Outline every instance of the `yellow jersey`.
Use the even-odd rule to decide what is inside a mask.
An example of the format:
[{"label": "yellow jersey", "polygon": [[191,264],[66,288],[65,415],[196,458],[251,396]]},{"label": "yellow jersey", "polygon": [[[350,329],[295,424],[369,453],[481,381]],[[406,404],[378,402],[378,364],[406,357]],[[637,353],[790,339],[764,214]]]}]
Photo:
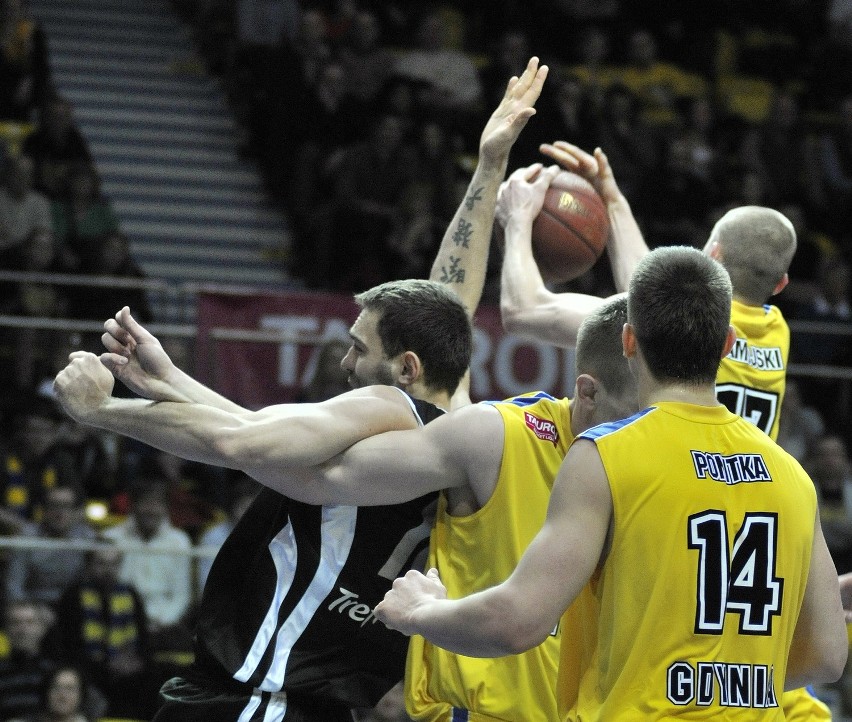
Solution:
[{"label": "yellow jersey", "polygon": [[724,408],[662,402],[622,421],[598,426],[579,436],[595,441],[608,477],[613,503],[612,537],[609,552],[576,611],[584,639],[578,647],[580,675],[574,708],[566,713],[569,719],[587,720],[742,719],[784,720],[779,702],[784,685],[788,655],[808,576],[817,504],[814,486],[797,461],[751,424]]},{"label": "yellow jersey", "polygon": [[[737,338],[734,347],[721,363],[717,375],[717,398],[733,412],[741,415],[769,434],[773,440],[777,439],[780,415],[785,390],[790,338],[789,328],[779,309],[770,305],[755,307],[734,300],[732,304],[731,323],[735,329]],[[787,719],[822,721],[831,719],[830,709],[805,689],[784,692],[782,703]]]},{"label": "yellow jersey", "polygon": [[775,440],[778,434],[779,418],[784,394],[790,342],[789,328],[779,309],[772,305],[750,306],[734,300],[732,304],[731,323],[736,332],[736,341],[731,351],[721,362],[716,379],[717,398],[731,410],[757,426]]},{"label": "yellow jersey", "polygon": [[[445,497],[442,493],[430,542],[428,566],[437,568],[451,598],[458,598],[505,581],[543,524],[554,479],[573,437],[570,427],[569,401],[537,392],[494,403],[504,422],[503,458],[493,495],[482,508],[467,516],[450,516]],[[433,645],[416,635],[410,641],[405,680],[407,713],[415,720],[432,722],[471,721],[553,722],[556,718],[556,679],[559,650],[559,631],[558,627],[544,643],[522,654],[490,659],[481,659],[453,654]]]}]

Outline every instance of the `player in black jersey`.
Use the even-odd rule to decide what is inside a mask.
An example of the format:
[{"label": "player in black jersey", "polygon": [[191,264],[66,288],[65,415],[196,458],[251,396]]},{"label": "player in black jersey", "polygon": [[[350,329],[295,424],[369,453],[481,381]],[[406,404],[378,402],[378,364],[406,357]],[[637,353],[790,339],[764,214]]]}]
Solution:
[{"label": "player in black jersey", "polygon": [[[404,504],[366,508],[300,504],[274,491],[273,477],[291,468],[324,462],[342,446],[382,431],[417,428],[450,408],[469,402],[465,374],[471,356],[471,320],[483,287],[497,192],[507,167],[509,151],[531,114],[548,70],[533,57],[521,77],[510,80],[505,97],[482,131],[478,164],[465,197],[446,233],[429,280],[390,282],[355,297],[363,309],[350,331],[352,344],[343,362],[355,390],[318,404],[278,405],[251,413],[205,387],[175,367],[154,337],[135,322],[126,307],[107,323],[104,341],[109,352],[100,357],[80,352],[56,379],[56,393],[71,415],[84,423],[98,424],[95,414],[109,407],[110,418],[128,427],[121,432],[160,446],[170,446],[182,432],[194,433],[179,419],[181,403],[161,405],[178,411],[167,423],[151,425],[136,413],[154,401],[191,402],[221,431],[214,453],[220,461],[234,453],[251,455],[256,463],[251,474],[266,485],[215,558],[201,601],[196,640],[196,660],[185,677],[167,682],[156,721],[351,721],[351,709],[373,706],[402,677],[407,639],[386,630],[370,613],[396,576],[405,571],[428,542],[432,494]],[[113,375],[147,400],[111,398]],[[289,440],[287,445],[263,444],[272,436]]]}]

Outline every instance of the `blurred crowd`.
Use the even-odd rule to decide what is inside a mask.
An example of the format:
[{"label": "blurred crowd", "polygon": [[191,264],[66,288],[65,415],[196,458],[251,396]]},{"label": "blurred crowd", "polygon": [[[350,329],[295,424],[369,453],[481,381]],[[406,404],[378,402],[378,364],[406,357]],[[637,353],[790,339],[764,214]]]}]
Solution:
[{"label": "blurred crowd", "polygon": [[[451,3],[265,0],[171,0],[192,33],[208,70],[221,79],[242,133],[240,151],[260,167],[269,192],[289,218],[293,233],[292,255],[282,261],[305,288],[350,293],[396,277],[427,277],[434,253],[470,178],[481,127],[511,77],[535,54],[552,68],[536,113],[512,152],[510,168],[539,161],[538,143],[562,139],[604,149],[650,245],[703,244],[714,221],[733,205],[767,205],[788,215],[800,238],[789,287],[776,299],[790,321],[852,322],[849,269],[852,237],[852,2],[837,0],[712,1],[668,4],[649,0],[542,0]],[[50,343],[34,329],[0,328],[0,365],[7,387],[0,410],[0,528],[5,536],[79,542],[60,553],[48,548],[0,548],[0,599],[3,611],[0,641],[0,719],[40,719],[56,706],[75,709],[55,719],[150,718],[155,688],[188,659],[194,606],[203,585],[211,555],[257,490],[253,481],[231,472],[191,463],[76,425],[58,413],[49,384],[70,350],[87,342],[75,334]],[[52,83],[45,34],[20,0],[0,0],[0,269],[141,278],[72,109]],[[852,571],[852,476],[849,384],[828,377],[790,375],[779,442],[808,468],[820,492],[827,536],[840,571]],[[152,320],[143,292],[33,282],[0,282],[0,314],[100,320],[127,304],[142,322]],[[850,367],[849,337],[819,330],[793,335],[792,363]],[[337,364],[346,348],[324,348],[320,374],[302,398],[318,401],[347,388]],[[592,272],[558,289],[610,294],[605,257]],[[499,249],[495,247],[485,302],[498,298]],[[171,355],[191,352],[175,344]]]}]

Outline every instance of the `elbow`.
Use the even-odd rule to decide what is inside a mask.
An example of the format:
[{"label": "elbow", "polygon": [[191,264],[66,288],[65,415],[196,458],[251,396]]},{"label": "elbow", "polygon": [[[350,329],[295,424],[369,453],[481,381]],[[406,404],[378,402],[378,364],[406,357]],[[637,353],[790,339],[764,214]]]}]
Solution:
[{"label": "elbow", "polygon": [[530,609],[512,599],[507,599],[500,607],[500,612],[492,615],[493,625],[491,638],[494,643],[493,656],[504,656],[521,654],[537,646],[547,639],[557,625],[548,623],[542,614],[532,613]]},{"label": "elbow", "polygon": [[849,645],[845,634],[843,638],[832,644],[830,653],[825,656],[815,676],[814,681],[820,684],[830,684],[838,681],[842,677],[847,662]]}]

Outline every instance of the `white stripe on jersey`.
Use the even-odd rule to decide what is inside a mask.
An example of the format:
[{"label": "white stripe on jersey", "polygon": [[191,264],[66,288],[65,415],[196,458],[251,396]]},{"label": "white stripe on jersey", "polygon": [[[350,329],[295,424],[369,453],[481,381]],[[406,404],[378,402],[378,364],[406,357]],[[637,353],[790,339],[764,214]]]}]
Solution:
[{"label": "white stripe on jersey", "polygon": [[273,660],[268,673],[259,688],[276,692],[283,687],[289,653],[312,619],[319,606],[332,590],[348,557],[354,537],[358,511],[357,507],[336,505],[322,507],[321,536],[321,558],[315,575],[305,592],[278,632]]},{"label": "white stripe on jersey", "polygon": [[248,722],[260,705],[262,700],[260,691],[255,689],[248,703],[238,718],[237,722]]},{"label": "white stripe on jersey", "polygon": [[268,546],[276,571],[277,581],[273,598],[242,667],[233,675],[236,680],[246,683],[257,667],[278,625],[278,613],[282,602],[292,583],[296,567],[297,547],[292,525],[288,523],[270,542]]}]

